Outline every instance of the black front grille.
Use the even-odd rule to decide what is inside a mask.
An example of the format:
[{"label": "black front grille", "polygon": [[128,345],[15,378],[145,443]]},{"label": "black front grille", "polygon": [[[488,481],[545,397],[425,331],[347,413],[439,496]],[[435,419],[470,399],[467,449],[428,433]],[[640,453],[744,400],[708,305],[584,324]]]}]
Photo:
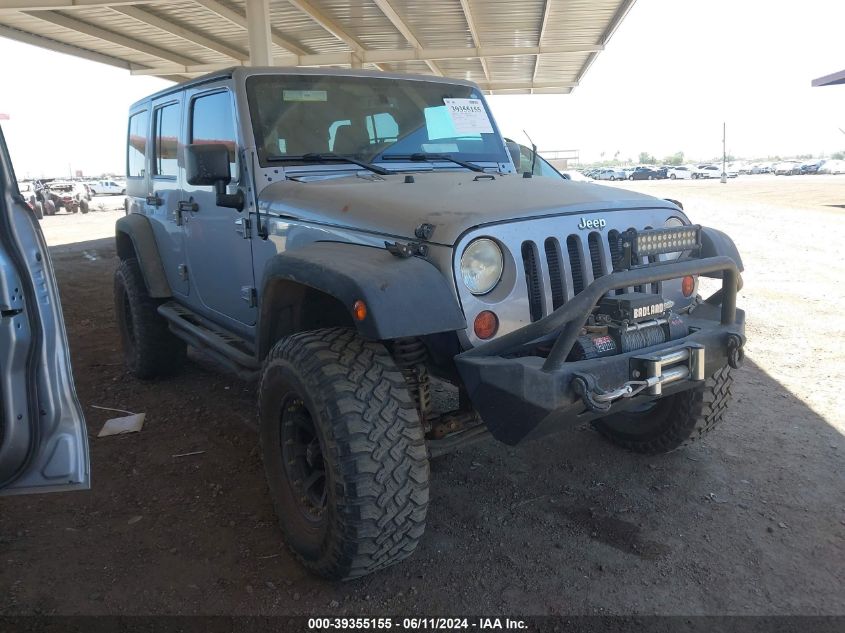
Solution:
[{"label": "black front grille", "polygon": [[539,270],[537,253],[535,244],[529,241],[523,242],[521,249],[528,294],[530,315],[532,322],[539,320],[543,316],[542,303],[542,283]]},{"label": "black front grille", "polygon": [[[604,238],[599,231],[592,231],[586,238],[586,244],[582,243],[583,234],[570,234],[563,245],[562,238],[548,237],[541,244],[532,240],[522,242],[521,250],[529,307],[530,318],[533,323],[564,304],[568,298],[578,294],[586,288],[590,272],[593,280],[598,279],[612,271],[621,254],[619,230],[611,229],[607,235],[608,249],[604,249]],[[637,291],[659,294],[662,286],[658,283],[637,287]],[[544,297],[544,270],[539,259],[543,256],[547,267],[550,296]],[[615,292],[619,294],[632,290],[623,288]]]}]

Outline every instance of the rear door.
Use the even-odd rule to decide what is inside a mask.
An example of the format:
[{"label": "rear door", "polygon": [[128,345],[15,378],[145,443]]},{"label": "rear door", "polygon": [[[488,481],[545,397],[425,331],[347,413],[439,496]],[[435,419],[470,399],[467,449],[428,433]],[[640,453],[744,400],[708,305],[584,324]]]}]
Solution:
[{"label": "rear door", "polygon": [[83,413],[75,393],[59,296],[48,253],[38,222],[19,194],[3,136],[0,129],[0,494],[43,492],[89,488],[89,464],[87,438]]},{"label": "rear door", "polygon": [[184,246],[183,218],[179,204],[182,198],[182,186],[179,166],[182,141],[183,93],[178,92],[164,96],[153,102],[152,115],[152,148],[150,162],[150,192],[147,198],[145,212],[151,221],[169,284],[175,294],[187,297],[190,289],[190,274]]}]

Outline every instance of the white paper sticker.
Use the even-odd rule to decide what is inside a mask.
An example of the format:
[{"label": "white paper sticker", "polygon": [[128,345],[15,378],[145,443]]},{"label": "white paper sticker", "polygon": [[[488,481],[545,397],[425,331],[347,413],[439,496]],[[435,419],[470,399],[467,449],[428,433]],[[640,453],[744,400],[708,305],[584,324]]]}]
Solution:
[{"label": "white paper sticker", "polygon": [[283,101],[313,102],[318,101],[324,102],[327,101],[327,91],[319,90],[283,90]]},{"label": "white paper sticker", "polygon": [[445,98],[444,102],[455,127],[455,131],[459,134],[474,134],[493,133],[493,128],[481,100],[477,99],[457,99]]}]

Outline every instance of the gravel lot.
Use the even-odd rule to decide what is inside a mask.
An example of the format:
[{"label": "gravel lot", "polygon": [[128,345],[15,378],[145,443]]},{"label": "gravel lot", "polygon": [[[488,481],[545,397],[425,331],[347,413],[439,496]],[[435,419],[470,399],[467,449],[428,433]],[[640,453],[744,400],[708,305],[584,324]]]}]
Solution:
[{"label": "gravel lot", "polygon": [[[662,181],[619,185],[683,201],[692,220],[724,229],[737,241],[747,266],[739,304],[748,312],[747,364],[737,375],[734,404],[724,425],[697,447],[662,457],[640,457],[612,448],[588,427],[570,429],[544,441],[510,448],[489,441],[433,462],[428,530],[417,553],[403,565],[357,581],[335,585],[307,575],[285,551],[276,526],[257,450],[254,389],[197,358],[177,380],[141,384],[125,374],[112,312],[113,224],[122,210],[46,218],[43,224],[60,282],[79,394],[88,415],[94,488],[85,493],[0,499],[0,614],[32,613],[327,614],[450,615],[460,613],[543,614],[845,614],[845,422],[840,399],[845,377],[841,236],[845,234],[845,177],[740,178],[729,183]],[[139,434],[98,439],[94,436],[109,414],[91,405],[147,412],[147,424]],[[122,199],[95,198],[102,201],[122,208]]]}]

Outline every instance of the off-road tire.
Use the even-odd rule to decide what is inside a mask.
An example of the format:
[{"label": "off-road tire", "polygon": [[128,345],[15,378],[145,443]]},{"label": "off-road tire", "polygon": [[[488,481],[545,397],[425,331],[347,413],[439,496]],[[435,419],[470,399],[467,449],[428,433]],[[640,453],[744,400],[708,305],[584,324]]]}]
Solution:
[{"label": "off-road tire", "polygon": [[623,412],[596,420],[592,424],[600,434],[613,443],[634,452],[648,454],[666,453],[696,442],[721,422],[731,399],[731,390],[733,379],[730,366],[724,366],[707,379],[703,386],[668,396],[657,401],[652,409],[639,413]]},{"label": "off-road tire", "polygon": [[156,311],[161,301],[151,298],[147,291],[138,261],[134,259],[126,259],[121,262],[115,272],[114,283],[115,312],[123,346],[126,366],[132,374],[142,379],[171,376],[180,371],[186,358],[186,344],[169,330],[167,320]]},{"label": "off-road tire", "polygon": [[82,214],[87,214],[89,211],[89,205],[87,201],[84,198],[79,200],[79,210],[80,210]]},{"label": "off-road tire", "polygon": [[32,206],[35,217],[39,220],[43,219],[44,215],[44,208],[41,202],[35,201]]},{"label": "off-road tire", "polygon": [[[343,580],[362,576],[396,563],[413,553],[424,531],[429,494],[429,468],[422,425],[403,376],[382,344],[364,341],[353,329],[333,328],[295,334],[278,341],[267,357],[259,387],[260,443],[268,484],[286,544],[309,570],[330,579]],[[289,480],[281,451],[283,409],[291,400],[306,408],[320,443],[325,472],[325,505],[317,519],[308,521],[294,490],[296,483]]]}]

